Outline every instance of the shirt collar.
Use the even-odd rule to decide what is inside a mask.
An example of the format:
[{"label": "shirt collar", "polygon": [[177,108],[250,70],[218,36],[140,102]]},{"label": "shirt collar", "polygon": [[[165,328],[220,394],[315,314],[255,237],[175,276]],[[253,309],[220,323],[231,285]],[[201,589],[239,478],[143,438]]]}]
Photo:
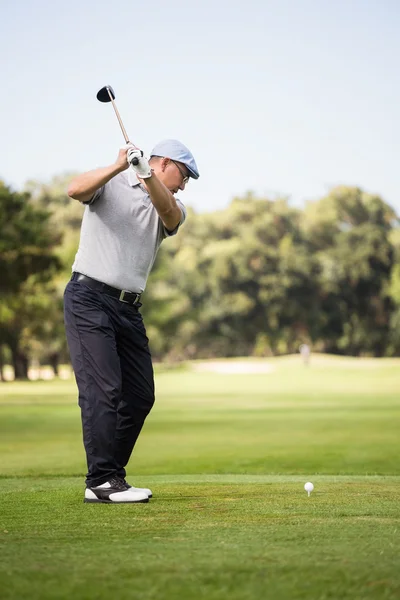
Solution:
[{"label": "shirt collar", "polygon": [[128,181],[130,186],[134,187],[138,185],[140,185],[140,183],[134,171],[130,168],[128,170]]}]

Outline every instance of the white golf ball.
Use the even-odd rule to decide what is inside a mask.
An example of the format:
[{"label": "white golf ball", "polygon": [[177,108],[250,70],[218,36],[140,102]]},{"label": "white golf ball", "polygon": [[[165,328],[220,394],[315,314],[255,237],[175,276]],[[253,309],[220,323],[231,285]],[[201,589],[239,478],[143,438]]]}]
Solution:
[{"label": "white golf ball", "polygon": [[314,490],[314,486],[313,483],[309,482],[305,483],[304,487],[305,491],[310,492],[312,492]]}]

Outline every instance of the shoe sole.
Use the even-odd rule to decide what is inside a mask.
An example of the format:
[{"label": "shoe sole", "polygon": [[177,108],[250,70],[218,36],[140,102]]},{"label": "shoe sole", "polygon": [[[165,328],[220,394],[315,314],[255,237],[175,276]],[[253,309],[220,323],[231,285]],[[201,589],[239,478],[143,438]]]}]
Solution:
[{"label": "shoe sole", "polygon": [[103,499],[90,499],[84,498],[84,503],[98,503],[117,504],[121,504],[142,503],[147,503],[149,502],[149,498],[144,499],[140,500],[127,501],[121,502],[117,502],[109,500]]}]

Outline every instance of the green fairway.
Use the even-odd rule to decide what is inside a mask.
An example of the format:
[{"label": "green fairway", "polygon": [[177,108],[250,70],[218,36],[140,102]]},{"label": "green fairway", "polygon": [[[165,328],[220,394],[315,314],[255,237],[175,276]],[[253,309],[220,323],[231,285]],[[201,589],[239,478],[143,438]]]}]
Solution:
[{"label": "green fairway", "polygon": [[[0,384],[0,598],[45,600],[55,598],[108,599],[120,596],[142,600],[213,599],[398,599],[400,595],[400,468],[399,399],[400,361],[315,357],[308,368],[296,356],[269,360],[271,373],[221,374],[181,370],[156,372],[157,400],[129,465],[128,482],[152,488],[154,497],[148,504],[131,506],[83,505],[85,464],[75,383],[67,381]],[[309,499],[302,486],[311,479],[316,489]]]}]

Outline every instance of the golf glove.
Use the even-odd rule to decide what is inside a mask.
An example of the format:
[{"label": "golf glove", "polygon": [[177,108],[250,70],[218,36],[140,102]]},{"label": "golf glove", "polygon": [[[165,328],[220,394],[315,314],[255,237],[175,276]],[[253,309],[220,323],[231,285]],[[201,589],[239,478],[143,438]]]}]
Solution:
[{"label": "golf glove", "polygon": [[[131,167],[135,172],[137,176],[143,179],[151,177],[152,173],[147,159],[143,156],[143,152],[139,149],[134,147],[129,147],[127,154],[127,161]],[[131,164],[134,159],[138,159],[138,164]]]}]

